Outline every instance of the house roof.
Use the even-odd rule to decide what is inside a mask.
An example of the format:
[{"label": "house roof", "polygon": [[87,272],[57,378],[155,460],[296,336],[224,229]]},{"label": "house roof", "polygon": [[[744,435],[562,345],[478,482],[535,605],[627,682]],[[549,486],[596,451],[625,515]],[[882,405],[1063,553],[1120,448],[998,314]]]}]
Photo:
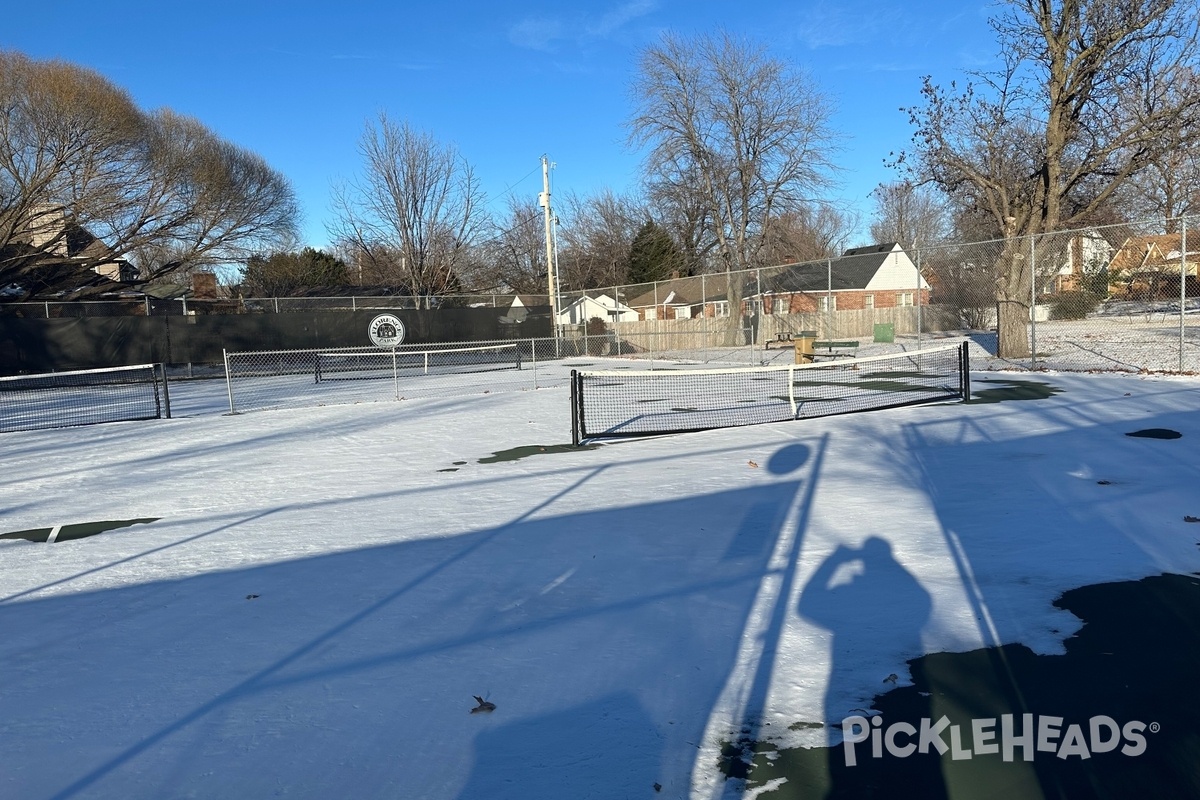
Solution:
[{"label": "house roof", "polygon": [[627,300],[625,304],[632,308],[646,308],[658,305],[697,305],[703,302],[726,301],[728,293],[727,275],[718,274],[677,278],[657,283],[655,288]]},{"label": "house roof", "polygon": [[775,268],[778,272],[762,282],[764,293],[816,292],[865,289],[897,247],[897,243],[886,243],[864,247],[848,249],[840,257],[826,261],[798,263]]},{"label": "house roof", "polygon": [[[743,297],[755,296],[761,287],[762,293],[824,292],[831,287],[833,291],[865,289],[900,245],[893,242],[849,249],[836,259],[789,264],[762,269],[760,281],[752,276]],[[720,273],[708,275],[677,278],[657,283],[655,289],[627,300],[627,304],[634,308],[645,308],[657,305],[697,305],[703,302],[723,301],[728,299],[727,275]],[[829,282],[832,266],[832,288]]]},{"label": "house roof", "polygon": [[1200,256],[1200,235],[1190,231],[1185,243],[1183,233],[1164,234],[1130,237],[1123,242],[1108,265],[1111,271],[1128,272],[1143,269],[1158,269],[1171,266],[1178,266],[1181,254],[1186,253],[1185,259],[1191,261]]},{"label": "house roof", "polygon": [[22,294],[18,295],[15,289],[7,294],[7,299],[14,301],[59,300],[66,298],[76,299],[95,296],[111,292],[129,292],[130,285],[114,281],[69,257],[51,255],[25,244],[13,244],[0,249],[0,286],[21,288]]}]

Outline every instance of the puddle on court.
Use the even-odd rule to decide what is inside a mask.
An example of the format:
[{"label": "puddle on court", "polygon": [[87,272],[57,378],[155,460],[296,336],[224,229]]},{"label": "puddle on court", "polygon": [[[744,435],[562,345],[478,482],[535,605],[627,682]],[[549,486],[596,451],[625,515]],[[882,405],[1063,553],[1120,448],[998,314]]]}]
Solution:
[{"label": "puddle on court", "polygon": [[515,461],[531,456],[541,455],[553,453],[569,453],[596,449],[602,445],[596,444],[586,444],[577,446],[570,444],[557,444],[553,445],[526,445],[495,452],[490,456],[478,459],[478,463],[485,464]]},{"label": "puddle on court", "polygon": [[[1044,382],[1016,379],[984,379],[973,382],[970,404],[982,404],[1018,400],[1032,400],[1045,399],[1062,392],[1060,388]],[[1001,384],[992,388],[977,389],[976,386],[981,383],[990,384]]]},{"label": "puddle on court", "polygon": [[1148,438],[1166,440],[1170,440],[1182,438],[1182,433],[1170,429],[1158,428],[1152,428],[1127,433],[1124,435],[1139,438]]},{"label": "puddle on court", "polygon": [[[909,662],[913,683],[876,696],[869,713],[851,712],[881,718],[879,750],[871,738],[855,746],[856,765],[847,767],[845,746],[781,749],[769,741],[771,727],[750,721],[734,740],[724,742],[718,766],[728,779],[742,780],[765,798],[861,798],[898,796],[930,798],[1056,797],[1063,798],[1196,796],[1200,783],[1194,764],[1200,763],[1200,693],[1195,690],[1195,665],[1200,662],[1200,579],[1196,575],[1166,574],[1140,580],[1094,585],[1068,591],[1053,604],[1084,620],[1079,632],[1065,641],[1065,655],[1038,655],[1022,645],[929,655]],[[881,748],[894,722],[914,726],[911,736],[903,727],[893,733],[892,746],[918,745],[922,719],[935,731],[944,715],[950,725],[934,735],[947,749],[940,757],[934,740],[902,757]],[[1030,762],[1019,739],[1027,729],[1037,741],[1045,724],[1050,726],[1048,750],[1032,749]],[[1004,761],[1001,716],[1013,714],[1012,759]],[[981,721],[983,741],[997,752],[973,752],[973,721]],[[794,724],[792,729],[825,727],[807,721]],[[1093,719],[1109,717],[1118,728]],[[1024,713],[1033,715],[1028,729]]]},{"label": "puddle on court", "polygon": [[140,524],[146,524],[154,522],[161,518],[141,518],[132,520],[101,521],[63,525],[56,528],[52,527],[34,529],[4,533],[0,533],[0,539],[23,539],[34,542],[60,542],[84,538],[103,533]]}]

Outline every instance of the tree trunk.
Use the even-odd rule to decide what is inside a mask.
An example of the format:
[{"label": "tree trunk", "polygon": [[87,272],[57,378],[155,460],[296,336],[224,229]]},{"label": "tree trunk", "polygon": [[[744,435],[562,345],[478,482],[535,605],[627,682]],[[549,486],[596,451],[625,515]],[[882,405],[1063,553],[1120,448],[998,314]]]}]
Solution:
[{"label": "tree trunk", "polygon": [[743,294],[740,273],[732,273],[726,272],[726,277],[728,309],[728,315],[725,323],[724,346],[731,347],[739,347],[745,344],[742,329],[743,324],[742,315],[742,306]]},{"label": "tree trunk", "polygon": [[1031,356],[1029,329],[1029,301],[1011,300],[999,300],[998,305],[998,357],[1010,359],[1027,359]]},{"label": "tree trunk", "polygon": [[998,265],[996,286],[998,347],[997,355],[1002,358],[1015,359],[1025,359],[1031,356],[1029,325],[1031,320],[1030,307],[1030,298],[1032,287],[1031,265],[1021,249],[1021,240],[1013,236],[1016,220],[1011,217],[1005,220],[1008,234]]}]

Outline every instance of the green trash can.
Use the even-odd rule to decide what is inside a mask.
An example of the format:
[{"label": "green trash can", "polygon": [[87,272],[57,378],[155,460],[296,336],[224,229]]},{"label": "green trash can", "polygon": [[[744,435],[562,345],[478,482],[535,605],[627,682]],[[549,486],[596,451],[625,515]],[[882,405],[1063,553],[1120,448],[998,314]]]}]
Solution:
[{"label": "green trash can", "polygon": [[894,323],[881,323],[874,325],[874,343],[894,343]]}]

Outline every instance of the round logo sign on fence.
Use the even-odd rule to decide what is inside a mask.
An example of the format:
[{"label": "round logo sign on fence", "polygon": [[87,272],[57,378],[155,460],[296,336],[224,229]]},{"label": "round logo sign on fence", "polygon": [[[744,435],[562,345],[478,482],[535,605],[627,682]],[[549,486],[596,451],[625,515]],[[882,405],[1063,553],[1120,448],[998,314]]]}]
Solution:
[{"label": "round logo sign on fence", "polygon": [[398,346],[402,343],[405,333],[404,323],[396,316],[389,314],[381,314],[372,319],[368,328],[368,334],[371,341],[375,346],[383,348],[393,348]]}]

